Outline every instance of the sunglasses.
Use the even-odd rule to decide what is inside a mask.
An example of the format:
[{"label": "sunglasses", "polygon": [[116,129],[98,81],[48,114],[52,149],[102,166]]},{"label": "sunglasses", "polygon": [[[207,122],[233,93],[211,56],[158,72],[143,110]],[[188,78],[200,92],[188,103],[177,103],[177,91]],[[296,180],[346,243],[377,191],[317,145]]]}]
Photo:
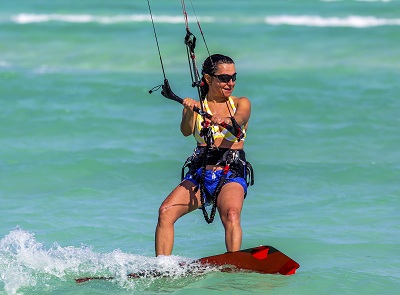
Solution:
[{"label": "sunglasses", "polygon": [[231,79],[234,83],[236,80],[237,73],[232,74],[234,75],[223,74],[217,75],[210,75],[214,77],[215,77],[221,82],[225,83],[229,83]]}]

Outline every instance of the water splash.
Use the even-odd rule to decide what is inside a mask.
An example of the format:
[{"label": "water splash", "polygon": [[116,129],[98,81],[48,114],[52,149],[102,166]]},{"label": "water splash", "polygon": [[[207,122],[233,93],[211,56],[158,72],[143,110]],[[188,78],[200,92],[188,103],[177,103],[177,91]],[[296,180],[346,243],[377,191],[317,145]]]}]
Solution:
[{"label": "water splash", "polygon": [[200,268],[194,264],[192,259],[177,256],[149,257],[125,253],[118,249],[108,253],[95,253],[92,248],[87,246],[75,247],[63,247],[55,242],[49,249],[36,240],[34,234],[20,229],[14,229],[0,241],[0,284],[3,283],[6,294],[17,294],[23,288],[34,288],[41,289],[62,284],[75,284],[75,279],[82,277],[112,277],[114,282],[123,287],[134,288],[138,281],[130,280],[126,275],[132,273],[140,273],[146,278],[156,279],[150,275],[155,272],[165,274],[170,278],[181,278],[189,275],[195,276],[211,270],[207,268]]}]

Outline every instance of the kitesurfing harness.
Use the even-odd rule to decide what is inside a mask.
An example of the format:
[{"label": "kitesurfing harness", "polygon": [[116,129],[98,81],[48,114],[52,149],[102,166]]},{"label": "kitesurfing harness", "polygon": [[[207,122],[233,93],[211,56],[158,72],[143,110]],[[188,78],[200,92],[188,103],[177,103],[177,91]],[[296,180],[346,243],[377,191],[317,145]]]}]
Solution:
[{"label": "kitesurfing harness", "polygon": [[[196,48],[196,38],[189,29],[189,23],[184,0],[181,0],[182,7],[186,28],[186,34],[184,40],[186,46],[190,73],[192,81],[192,87],[196,87],[198,92],[201,108],[194,107],[193,111],[199,113],[203,118],[201,136],[205,139],[206,145],[201,157],[196,160],[201,160],[202,173],[199,185],[201,196],[203,214],[207,223],[212,223],[215,215],[218,194],[226,180],[228,173],[234,161],[224,161],[224,166],[223,173],[216,189],[211,197],[212,207],[210,217],[206,210],[206,198],[202,197],[206,195],[204,181],[206,172],[206,168],[209,163],[209,155],[214,143],[213,140],[212,130],[210,127],[210,121],[205,119],[212,119],[212,115],[206,112],[203,107],[203,102],[207,94],[202,92],[201,86],[203,86],[199,72],[196,63],[195,46]],[[153,15],[149,0],[147,0],[159,57],[164,78],[164,83],[152,88],[149,93],[162,89],[161,94],[165,97],[181,104],[183,103],[183,99],[176,95],[172,90],[166,76],[154,22]],[[243,133],[241,128],[232,115],[231,118],[232,126],[224,122],[219,125],[224,127],[240,141],[243,137]],[[210,59],[211,57],[200,23],[195,12],[192,4],[193,11],[196,17],[198,27],[203,39]],[[252,185],[254,181],[253,177],[253,173],[246,173],[246,167],[243,176],[252,175],[249,184]],[[193,167],[190,161],[186,161],[182,170],[185,170],[186,167]],[[252,171],[251,166],[247,161],[247,166]]]}]

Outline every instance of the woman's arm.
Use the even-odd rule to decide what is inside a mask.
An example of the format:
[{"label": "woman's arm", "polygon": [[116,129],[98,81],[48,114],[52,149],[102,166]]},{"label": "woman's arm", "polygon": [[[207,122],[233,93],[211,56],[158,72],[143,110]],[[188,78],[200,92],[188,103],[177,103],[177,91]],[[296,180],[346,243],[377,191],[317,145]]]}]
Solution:
[{"label": "woman's arm", "polygon": [[239,126],[243,126],[247,127],[247,124],[250,118],[251,112],[251,105],[250,100],[246,97],[240,97],[242,98],[238,98],[236,111],[234,115],[235,120],[236,120],[239,125]]},{"label": "woman's arm", "polygon": [[184,107],[182,113],[182,118],[180,126],[181,131],[184,136],[188,136],[193,134],[196,116],[195,112],[193,111],[193,107],[200,107],[199,103],[197,101],[190,98],[185,98],[182,103]]}]

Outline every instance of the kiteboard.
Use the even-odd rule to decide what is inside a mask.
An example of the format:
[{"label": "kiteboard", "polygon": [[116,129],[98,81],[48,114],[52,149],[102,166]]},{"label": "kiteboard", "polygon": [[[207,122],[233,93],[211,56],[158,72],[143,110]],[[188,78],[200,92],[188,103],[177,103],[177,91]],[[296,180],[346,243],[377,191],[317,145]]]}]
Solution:
[{"label": "kiteboard", "polygon": [[275,274],[290,275],[295,274],[296,270],[301,266],[298,263],[275,248],[271,246],[260,246],[235,252],[227,252],[223,254],[201,258],[198,262],[209,265],[219,266],[221,271],[246,271],[267,274]]},{"label": "kiteboard", "polygon": [[[298,263],[275,248],[271,246],[259,246],[234,252],[227,252],[223,254],[205,257],[195,260],[191,263],[201,266],[211,266],[222,272],[252,272],[264,274],[270,274],[293,275],[300,266]],[[126,274],[128,278],[142,278],[151,276],[152,277],[162,277],[165,275],[157,271],[152,272],[143,272]],[[84,277],[82,278],[75,279],[76,283],[81,283],[93,280],[111,280],[115,277]]]}]

